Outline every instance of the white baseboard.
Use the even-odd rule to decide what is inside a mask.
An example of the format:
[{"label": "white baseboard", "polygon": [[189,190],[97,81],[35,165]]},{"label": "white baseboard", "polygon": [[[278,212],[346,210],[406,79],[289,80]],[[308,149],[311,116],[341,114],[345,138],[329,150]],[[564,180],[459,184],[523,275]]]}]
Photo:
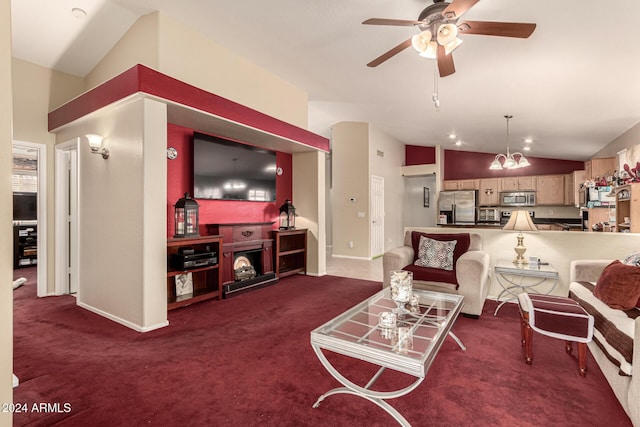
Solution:
[{"label": "white baseboard", "polygon": [[360,260],[369,261],[373,260],[369,257],[361,257],[349,256],[332,254],[332,257],[336,258],[349,259]]},{"label": "white baseboard", "polygon": [[169,324],[168,320],[158,323],[159,324],[144,327],[133,323],[119,317],[103,311],[87,304],[78,301],[77,305],[101,316],[139,332],[147,332],[162,328],[168,326]]}]

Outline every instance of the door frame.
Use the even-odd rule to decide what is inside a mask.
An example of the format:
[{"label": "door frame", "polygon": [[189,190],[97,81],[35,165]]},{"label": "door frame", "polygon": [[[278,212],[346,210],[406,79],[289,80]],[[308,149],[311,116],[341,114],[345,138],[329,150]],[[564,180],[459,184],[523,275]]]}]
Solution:
[{"label": "door frame", "polygon": [[[74,139],[55,145],[55,161],[56,165],[55,180],[56,195],[55,200],[55,222],[56,226],[55,235],[55,295],[61,295],[70,293],[68,282],[68,264],[72,265],[70,274],[78,280],[78,270],[79,252],[77,200],[72,206],[71,230],[67,228],[67,222],[66,205],[69,201],[69,187],[65,175],[67,171],[66,162],[70,152],[76,152],[75,161],[71,165],[71,181],[70,185],[75,186],[77,195],[78,185],[78,161],[77,156],[79,145],[79,137]],[[69,261],[75,258],[75,262]],[[78,293],[81,291],[78,285]]]},{"label": "door frame", "polygon": [[[370,241],[369,248],[370,249],[369,258],[372,259],[383,255],[385,247],[385,196],[384,192],[385,178],[381,176],[374,175],[370,175],[370,204],[369,211],[370,215],[369,230]],[[374,220],[379,217],[374,217],[374,190],[373,181],[376,180],[380,182],[382,186],[382,202],[381,200],[382,213],[379,218],[382,236],[381,237],[381,254],[374,254]]]},{"label": "door frame", "polygon": [[38,229],[37,250],[37,297],[43,297],[48,295],[47,288],[47,257],[47,236],[48,232],[47,228],[47,145],[42,143],[36,143],[18,140],[12,140],[12,149],[17,147],[36,150],[38,155],[37,176],[38,181],[37,204],[37,225]]}]

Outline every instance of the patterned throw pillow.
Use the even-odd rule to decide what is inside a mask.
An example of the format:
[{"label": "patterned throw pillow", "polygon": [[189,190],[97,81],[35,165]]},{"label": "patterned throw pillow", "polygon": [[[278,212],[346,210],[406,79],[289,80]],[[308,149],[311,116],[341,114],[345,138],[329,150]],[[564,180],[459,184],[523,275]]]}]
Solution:
[{"label": "patterned throw pillow", "polygon": [[625,258],[622,262],[623,264],[635,266],[640,266],[640,253],[636,252],[631,254]]},{"label": "patterned throw pillow", "polygon": [[450,271],[453,270],[453,254],[457,241],[458,240],[448,241],[440,241],[421,236],[420,239],[418,257],[414,264],[416,266],[433,268],[446,270]]}]

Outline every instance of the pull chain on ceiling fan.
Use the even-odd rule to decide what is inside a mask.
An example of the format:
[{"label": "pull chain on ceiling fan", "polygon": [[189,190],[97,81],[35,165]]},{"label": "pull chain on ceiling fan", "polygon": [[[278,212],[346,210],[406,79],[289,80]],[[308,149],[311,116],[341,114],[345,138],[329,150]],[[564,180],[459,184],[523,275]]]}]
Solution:
[{"label": "pull chain on ceiling fan", "polygon": [[469,34],[519,38],[528,38],[536,28],[536,24],[528,23],[497,22],[485,21],[459,21],[460,17],[480,0],[454,0],[450,3],[439,0],[434,0],[434,4],[430,5],[421,12],[417,20],[404,20],[377,18],[368,19],[362,23],[368,25],[412,26],[420,28],[421,32],[404,41],[367,64],[370,67],[375,67],[386,61],[411,46],[422,56],[437,60],[440,78],[453,74],[455,70],[452,54],[454,50],[462,44],[463,40],[459,38],[457,34]]}]

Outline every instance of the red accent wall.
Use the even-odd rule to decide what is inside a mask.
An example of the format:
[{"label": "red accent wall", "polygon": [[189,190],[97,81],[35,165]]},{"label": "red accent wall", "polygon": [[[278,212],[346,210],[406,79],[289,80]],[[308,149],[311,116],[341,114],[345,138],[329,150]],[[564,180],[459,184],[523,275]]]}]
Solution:
[{"label": "red accent wall", "polygon": [[409,166],[427,164],[436,164],[436,152],[435,147],[416,146],[412,145],[405,145],[405,165]]},{"label": "red accent wall", "polygon": [[[258,222],[275,221],[274,228],[276,228],[279,211],[279,207],[288,199],[292,199],[292,155],[287,153],[276,152],[276,162],[278,167],[282,167],[284,173],[276,178],[276,203],[221,200],[209,200],[197,199],[199,206],[199,213],[200,235],[207,235],[206,224],[217,223],[250,222]],[[174,204],[187,192],[193,195],[193,146],[192,141],[194,130],[173,124],[167,124],[167,145],[176,148],[179,156],[173,160],[167,159],[167,236],[172,237],[174,233]]]},{"label": "red accent wall", "polygon": [[450,150],[445,150],[444,155],[444,180],[450,180],[484,178],[522,176],[540,175],[557,174],[567,174],[576,170],[580,170],[584,169],[584,162],[580,161],[563,160],[533,157],[526,156],[532,166],[521,169],[504,170],[489,170],[489,167],[496,154]]}]

